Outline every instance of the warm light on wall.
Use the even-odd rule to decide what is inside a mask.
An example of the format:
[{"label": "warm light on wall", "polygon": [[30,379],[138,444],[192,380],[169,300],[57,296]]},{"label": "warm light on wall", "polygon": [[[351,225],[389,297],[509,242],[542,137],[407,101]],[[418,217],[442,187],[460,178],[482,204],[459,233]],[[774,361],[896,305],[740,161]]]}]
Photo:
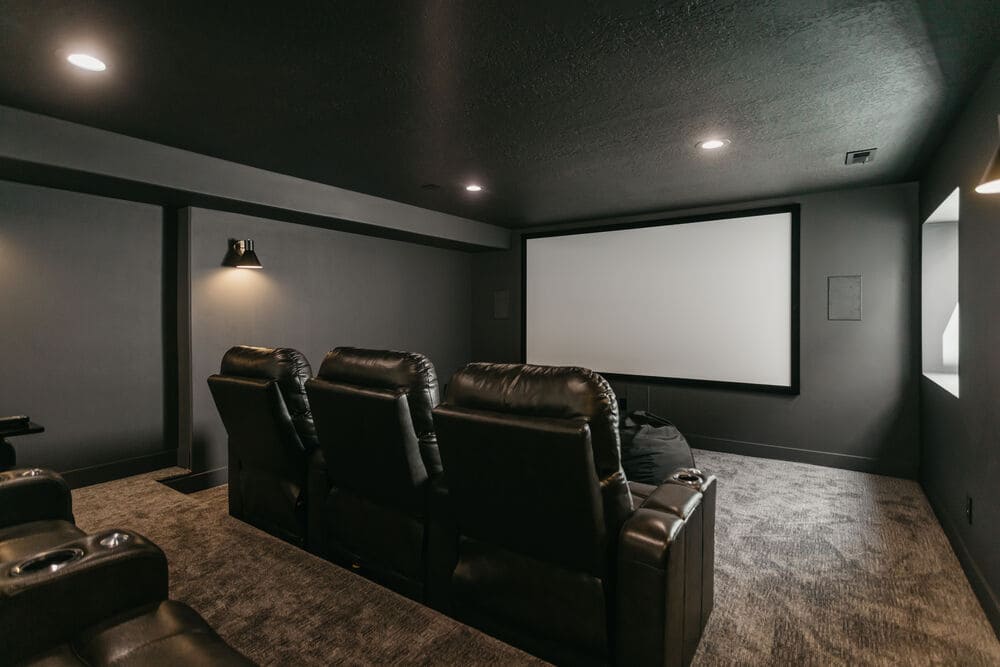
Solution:
[{"label": "warm light on wall", "polygon": [[[991,162],[987,168],[979,184],[975,189],[977,193],[984,194],[995,194],[1000,193],[1000,144],[995,151]],[[1000,126],[1000,116],[998,116],[998,126]]]},{"label": "warm light on wall", "polygon": [[222,265],[238,268],[255,269],[262,269],[262,266],[254,250],[254,242],[250,239],[230,239],[228,251]]}]

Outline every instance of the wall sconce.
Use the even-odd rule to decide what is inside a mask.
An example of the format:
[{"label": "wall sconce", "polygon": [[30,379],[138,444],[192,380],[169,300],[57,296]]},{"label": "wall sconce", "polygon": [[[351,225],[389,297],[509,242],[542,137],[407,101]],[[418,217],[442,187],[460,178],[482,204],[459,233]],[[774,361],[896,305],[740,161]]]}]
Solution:
[{"label": "wall sconce", "polygon": [[262,269],[262,266],[254,250],[254,244],[253,240],[247,239],[229,239],[229,249],[223,263],[224,266],[239,268],[258,269]]},{"label": "wall sconce", "polygon": [[[1000,193],[1000,146],[998,146],[994,154],[991,162],[987,168],[979,184],[975,189],[977,193],[984,194],[995,194]],[[998,116],[998,126],[1000,126],[1000,116]]]}]

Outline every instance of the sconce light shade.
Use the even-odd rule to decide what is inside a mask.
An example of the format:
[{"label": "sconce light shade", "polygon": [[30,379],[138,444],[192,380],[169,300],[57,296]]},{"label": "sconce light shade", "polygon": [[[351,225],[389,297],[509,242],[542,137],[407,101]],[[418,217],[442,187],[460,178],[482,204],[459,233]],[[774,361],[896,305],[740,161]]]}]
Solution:
[{"label": "sconce light shade", "polygon": [[262,269],[262,266],[254,250],[254,244],[253,240],[247,239],[235,240],[237,239],[230,239],[228,252],[224,260],[223,265],[237,268]]},{"label": "sconce light shade", "polygon": [[989,166],[979,184],[975,189],[977,193],[984,194],[993,194],[1000,193],[1000,147],[998,147]]}]

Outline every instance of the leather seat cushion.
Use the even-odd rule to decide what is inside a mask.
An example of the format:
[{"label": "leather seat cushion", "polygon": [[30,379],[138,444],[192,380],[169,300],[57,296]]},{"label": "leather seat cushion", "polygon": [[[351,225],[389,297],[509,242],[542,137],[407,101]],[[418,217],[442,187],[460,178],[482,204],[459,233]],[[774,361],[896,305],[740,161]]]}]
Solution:
[{"label": "leather seat cushion", "polygon": [[636,506],[641,506],[644,501],[655,491],[657,487],[644,483],[629,481],[628,484],[629,489],[634,499]]},{"label": "leather seat cushion", "polygon": [[183,665],[193,667],[216,665],[229,666],[242,666],[254,664],[227,645],[197,613],[186,605],[175,601],[165,601],[152,608],[124,620],[114,619],[86,632],[68,645],[62,645],[30,661],[29,665],[51,667],[70,665],[113,666],[117,667],[146,666],[150,667]]},{"label": "leather seat cushion", "polygon": [[14,525],[0,530],[0,562],[8,562],[20,560],[54,548],[81,537],[85,534],[70,522],[61,520],[46,520]]}]

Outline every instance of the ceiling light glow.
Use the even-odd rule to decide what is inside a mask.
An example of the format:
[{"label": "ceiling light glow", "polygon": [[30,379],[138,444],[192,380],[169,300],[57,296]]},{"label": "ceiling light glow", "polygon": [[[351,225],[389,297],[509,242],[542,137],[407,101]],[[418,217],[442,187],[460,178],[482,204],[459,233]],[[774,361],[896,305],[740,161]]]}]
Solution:
[{"label": "ceiling light glow", "polygon": [[106,64],[99,59],[89,54],[77,53],[72,53],[67,56],[67,61],[75,66],[85,70],[97,72],[106,70]]},{"label": "ceiling light glow", "polygon": [[722,148],[730,143],[728,139],[709,139],[699,143],[698,147],[704,150],[714,150]]},{"label": "ceiling light glow", "polygon": [[480,192],[484,189],[480,184],[470,184],[465,186],[465,189],[469,192]]}]

